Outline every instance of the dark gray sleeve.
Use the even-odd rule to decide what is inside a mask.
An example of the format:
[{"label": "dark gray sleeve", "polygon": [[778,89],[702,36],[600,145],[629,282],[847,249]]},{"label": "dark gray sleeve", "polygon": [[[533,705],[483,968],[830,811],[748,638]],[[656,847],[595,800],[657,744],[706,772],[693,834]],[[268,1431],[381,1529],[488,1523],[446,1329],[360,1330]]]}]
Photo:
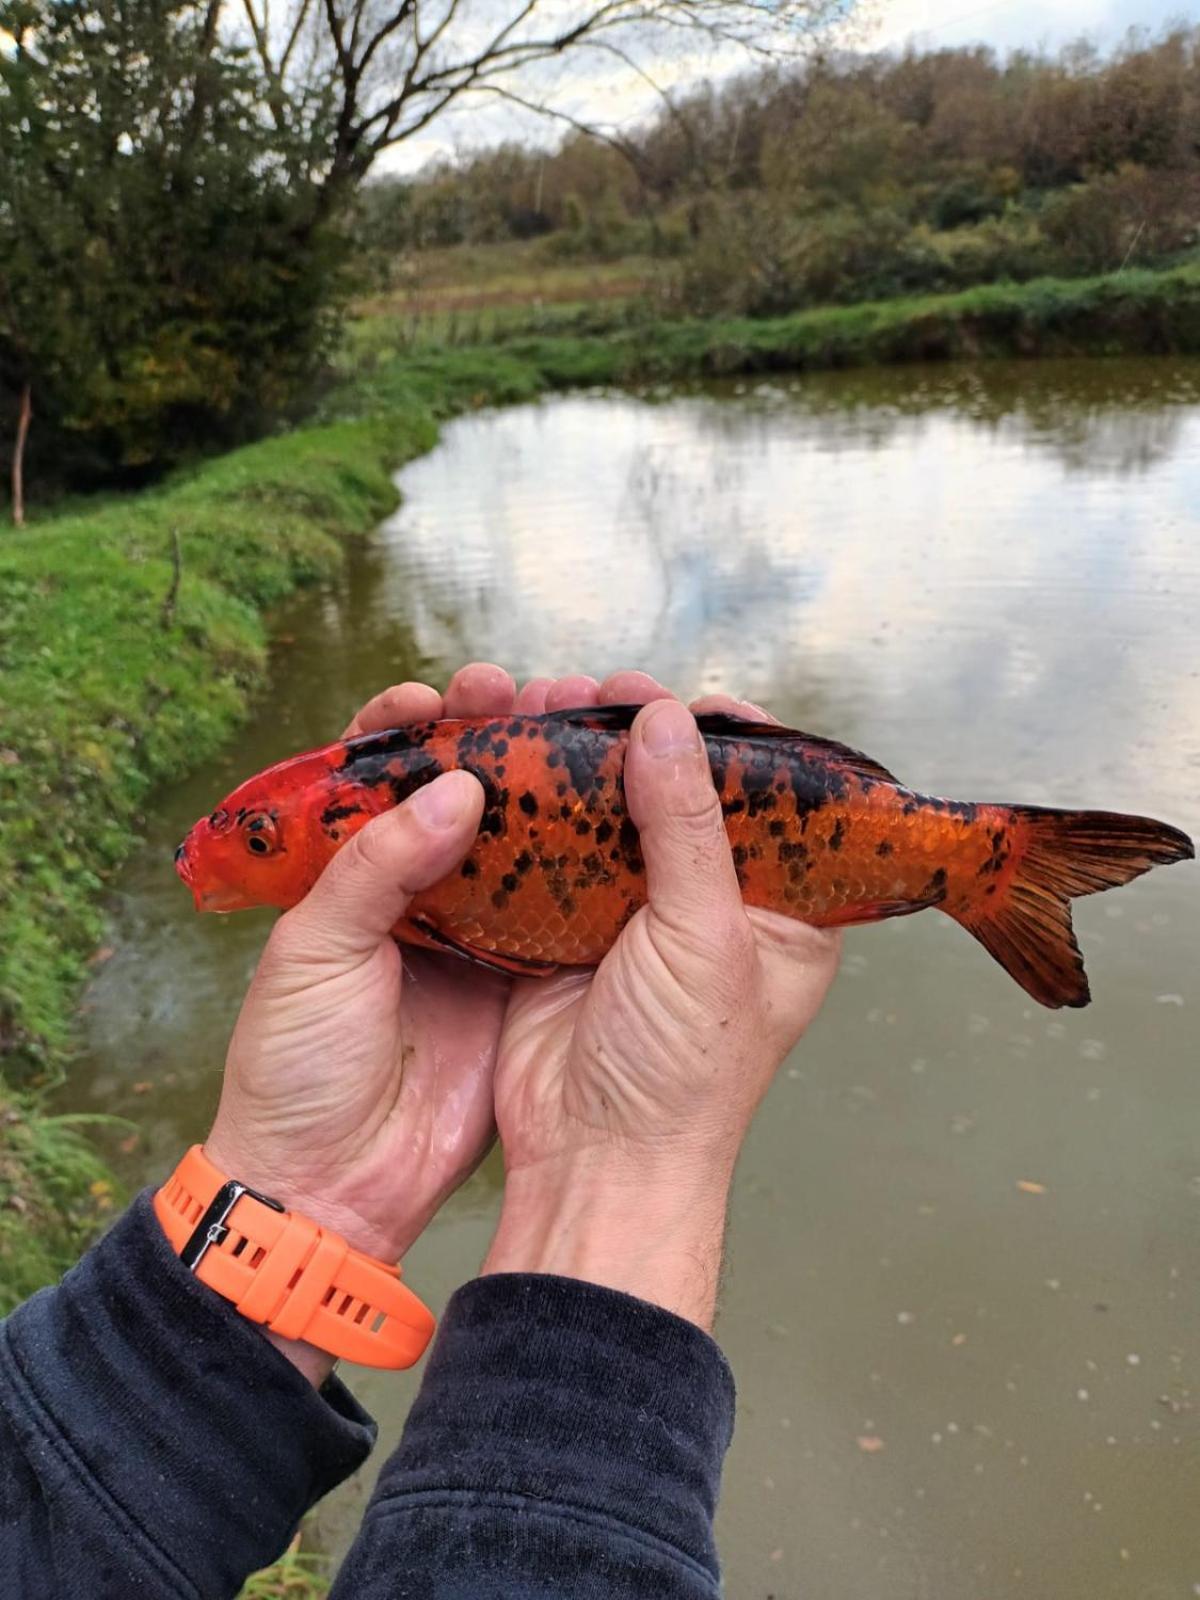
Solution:
[{"label": "dark gray sleeve", "polygon": [[119,1600],[164,1596],[214,1600],[236,1594],[246,1576],[281,1553],[305,1510],[364,1461],[374,1440],[374,1424],[335,1379],[318,1394],[260,1333],[182,1268],[159,1228],[146,1192],[57,1287],[36,1294],[0,1325],[0,1594],[26,1599]]},{"label": "dark gray sleeve", "polygon": [[730,1372],[716,1344],[694,1325],[628,1296],[566,1278],[499,1274],[469,1283],[451,1299],[401,1444],[384,1468],[364,1522],[334,1588],[334,1600],[649,1600],[716,1600],[720,1585],[712,1525],[722,1463],[732,1430],[734,1392]]}]

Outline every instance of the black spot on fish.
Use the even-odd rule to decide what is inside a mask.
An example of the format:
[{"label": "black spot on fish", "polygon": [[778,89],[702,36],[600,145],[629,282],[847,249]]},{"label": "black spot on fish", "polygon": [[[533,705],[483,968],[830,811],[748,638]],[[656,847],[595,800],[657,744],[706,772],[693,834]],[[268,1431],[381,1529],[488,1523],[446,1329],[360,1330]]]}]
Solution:
[{"label": "black spot on fish", "polygon": [[718,793],[723,793],[726,784],[727,774],[727,766],[723,755],[716,753],[710,746],[709,753],[709,760],[714,786]]},{"label": "black spot on fish", "polygon": [[787,771],[794,797],[797,814],[803,817],[825,805],[829,800],[843,798],[846,790],[845,777],[833,768],[808,759],[798,754],[793,754],[788,761]]},{"label": "black spot on fish", "polygon": [[555,789],[556,795],[560,798],[564,797],[567,793],[568,789],[568,785],[565,781],[561,781],[556,784]]},{"label": "black spot on fish", "polygon": [[744,800],[740,798],[736,798],[724,802],[722,807],[724,815],[727,817],[742,814],[746,809],[746,805]]},{"label": "black spot on fish", "polygon": [[525,875],[530,871],[534,864],[534,859],[532,855],[529,851],[524,851],[517,856],[514,862],[514,868],[517,873],[521,875]]},{"label": "black spot on fish", "polygon": [[505,909],[508,899],[507,893],[502,889],[498,889],[492,892],[491,899],[492,905],[497,909]]},{"label": "black spot on fish", "polygon": [[497,759],[501,759],[507,754],[509,747],[508,740],[503,738],[496,738],[492,745],[492,752]]},{"label": "black spot on fish", "polygon": [[735,866],[740,868],[744,866],[749,856],[749,853],[745,845],[740,843],[733,846],[732,855]]},{"label": "black spot on fish", "polygon": [[522,812],[527,816],[532,818],[538,815],[538,803],[536,797],[532,792],[527,790],[520,796],[518,804]]},{"label": "black spot on fish", "polygon": [[510,738],[520,737],[523,732],[529,737],[535,737],[537,730],[537,724],[531,723],[526,727],[520,719],[515,719],[507,724],[507,733]]},{"label": "black spot on fish", "polygon": [[321,825],[327,828],[331,827],[339,821],[362,812],[364,808],[357,804],[344,804],[342,805],[331,805],[322,812],[320,819]]},{"label": "black spot on fish", "polygon": [[939,901],[944,900],[946,894],[947,876],[945,867],[940,867],[935,870],[926,886],[917,898],[921,900]]},{"label": "black spot on fish", "polygon": [[916,813],[920,808],[920,804],[915,798],[911,798],[904,802],[902,808],[902,815],[906,816],[910,816]]},{"label": "black spot on fish", "polygon": [[769,786],[749,792],[747,802],[748,815],[752,818],[756,818],[762,814],[775,809],[778,803],[778,794]]},{"label": "black spot on fish", "polygon": [[592,823],[585,817],[580,817],[575,824],[575,832],[578,836],[582,837],[591,833],[592,829]]},{"label": "black spot on fish", "polygon": [[893,853],[893,846],[889,840],[883,840],[876,846],[876,855],[884,859]]},{"label": "black spot on fish", "polygon": [[778,839],[782,837],[786,830],[786,823],[781,819],[776,818],[771,821],[768,826],[768,832],[770,837]]},{"label": "black spot on fish", "polygon": [[473,859],[467,858],[462,864],[460,871],[462,877],[470,879],[477,877],[479,873],[479,866]]},{"label": "black spot on fish", "polygon": [[638,832],[630,818],[624,817],[620,825],[618,839],[621,856],[628,868],[635,873],[641,873],[644,869],[644,863],[641,852]]},{"label": "black spot on fish", "polygon": [[843,818],[839,816],[828,842],[831,851],[840,851],[849,826]]},{"label": "black spot on fish", "polygon": [[503,875],[501,880],[502,888],[510,894],[515,893],[519,886],[519,879],[516,873],[509,872]]},{"label": "black spot on fish", "polygon": [[615,831],[611,820],[605,816],[597,825],[595,831],[595,842],[601,846],[607,843]]},{"label": "black spot on fish", "polygon": [[560,725],[557,735],[563,759],[569,771],[572,783],[580,797],[586,797],[594,792],[597,771],[610,746],[610,737],[587,726]]},{"label": "black spot on fish", "polygon": [[561,755],[555,749],[548,752],[546,759],[548,768],[558,768],[562,763]]}]

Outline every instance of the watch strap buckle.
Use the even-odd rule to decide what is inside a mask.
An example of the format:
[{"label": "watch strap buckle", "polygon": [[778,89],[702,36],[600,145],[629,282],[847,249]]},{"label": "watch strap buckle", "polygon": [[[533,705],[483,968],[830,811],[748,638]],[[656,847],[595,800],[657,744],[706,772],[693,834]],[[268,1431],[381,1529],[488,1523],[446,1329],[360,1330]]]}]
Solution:
[{"label": "watch strap buckle", "polygon": [[196,1223],[194,1229],[179,1253],[180,1262],[194,1274],[200,1262],[209,1249],[223,1242],[229,1232],[228,1219],[237,1203],[246,1195],[279,1213],[285,1213],[286,1207],[275,1199],[235,1180],[231,1179],[222,1184]]}]

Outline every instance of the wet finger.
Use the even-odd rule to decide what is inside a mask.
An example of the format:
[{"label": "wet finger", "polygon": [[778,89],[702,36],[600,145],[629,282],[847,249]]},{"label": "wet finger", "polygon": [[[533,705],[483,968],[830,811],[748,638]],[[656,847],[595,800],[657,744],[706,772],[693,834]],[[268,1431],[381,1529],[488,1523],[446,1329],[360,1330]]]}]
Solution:
[{"label": "wet finger", "polygon": [[480,783],[470,774],[456,771],[442,774],[398,807],[385,811],[362,828],[335,856],[305,900],[277,923],[277,937],[296,955],[318,949],[323,959],[357,960],[371,953],[402,916],[413,894],[441,880],[460,861],[475,839],[484,798]]},{"label": "wet finger", "polygon": [[545,707],[546,711],[557,711],[598,704],[599,682],[590,676],[579,674],[566,676],[553,683],[546,692]]},{"label": "wet finger", "polygon": [[438,718],[442,715],[443,697],[432,687],[422,683],[409,681],[386,688],[367,702],[349,724],[341,737],[350,738],[410,723]]},{"label": "wet finger", "polygon": [[630,815],[639,831],[647,878],[648,898],[653,914],[676,929],[701,936],[717,960],[723,943],[731,944],[736,930],[744,926],[741,895],[707,752],[691,712],[677,703],[657,703],[640,710],[632,727],[624,773],[625,792]]},{"label": "wet finger", "polygon": [[548,678],[535,678],[523,685],[517,695],[513,708],[514,712],[531,715],[539,715],[546,710],[546,695],[555,680]]},{"label": "wet finger", "polygon": [[676,697],[653,677],[642,671],[624,669],[609,675],[600,686],[600,703],[608,705],[644,704],[654,700]]},{"label": "wet finger", "polygon": [[516,682],[505,669],[493,663],[475,662],[461,668],[454,674],[445,692],[445,715],[449,717],[485,717],[505,715],[512,710],[516,692]]}]

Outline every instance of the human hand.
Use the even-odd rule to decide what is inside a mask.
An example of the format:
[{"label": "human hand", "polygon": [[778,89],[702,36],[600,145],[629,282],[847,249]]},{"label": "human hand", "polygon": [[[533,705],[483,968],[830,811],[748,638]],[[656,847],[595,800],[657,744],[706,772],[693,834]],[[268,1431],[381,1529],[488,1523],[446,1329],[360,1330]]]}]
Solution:
[{"label": "human hand", "polygon": [[[493,1139],[492,1072],[510,981],[482,968],[398,947],[389,934],[412,893],[437,881],[456,865],[475,838],[482,802],[481,786],[468,774],[448,774],[363,829],[342,849],[305,900],[276,923],[243,1006],[229,1049],[220,1106],[204,1149],[217,1167],[340,1233],[356,1248],[386,1260],[399,1260],[447,1196],[471,1173]],[[499,667],[477,663],[458,671],[443,696],[424,684],[407,683],[384,690],[361,709],[344,733],[345,738],[440,716],[504,715],[521,706],[512,678]],[[327,1357],[270,1335],[280,1348],[318,1382],[330,1368]],[[521,693],[544,697],[546,684],[537,681]]]},{"label": "human hand", "polygon": [[[576,1276],[631,1292],[709,1327],[714,1310],[727,1196],[735,1159],[754,1111],[782,1059],[813,1020],[835,973],[840,937],[743,904],[704,747],[691,715],[674,700],[643,709],[634,723],[625,765],[626,804],[639,831],[647,871],[648,904],[634,917],[595,973],[569,972],[543,983],[520,982],[509,1003],[495,1078],[496,1113],[507,1169],[503,1216],[484,1271],[541,1271]],[[764,716],[746,704],[711,698],[696,708]],[[609,701],[629,698],[624,683],[610,681],[599,693]]]},{"label": "human hand", "polygon": [[[389,933],[412,894],[450,872],[475,838],[482,798],[477,781],[461,773],[437,780],[407,804],[374,820],[345,845],[304,901],[277,921],[232,1035],[219,1111],[204,1149],[217,1167],[342,1234],[356,1248],[389,1261],[402,1256],[445,1199],[472,1172],[493,1138],[492,1073],[512,980],[482,967],[395,944]],[[382,691],[353,718],[343,738],[439,717],[498,716],[585,703],[598,687],[591,678],[535,679],[520,690],[500,667],[477,662],[456,672],[443,697],[426,684],[406,683]],[[269,1335],[316,1382],[330,1369],[325,1355]],[[449,803],[450,819],[441,826],[422,816],[425,795],[436,793]]]}]

